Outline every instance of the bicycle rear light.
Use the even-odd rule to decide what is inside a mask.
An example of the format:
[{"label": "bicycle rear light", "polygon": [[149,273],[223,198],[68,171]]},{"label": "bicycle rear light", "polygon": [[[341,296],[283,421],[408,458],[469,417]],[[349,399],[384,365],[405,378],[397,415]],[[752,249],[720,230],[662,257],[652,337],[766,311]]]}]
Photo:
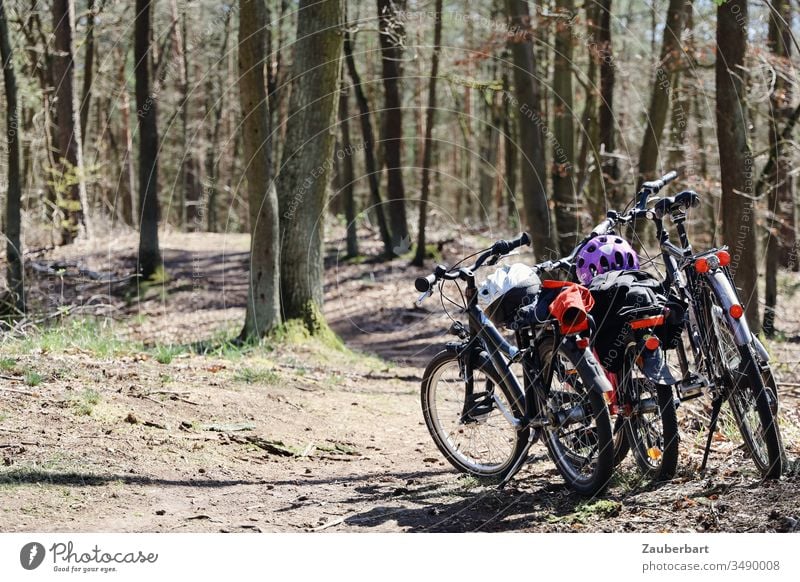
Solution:
[{"label": "bicycle rear light", "polygon": [[652,351],[657,349],[660,345],[660,340],[655,336],[649,336],[645,341],[645,346],[647,349]]},{"label": "bicycle rear light", "polygon": [[720,266],[724,267],[730,264],[731,258],[728,252],[724,250],[721,250],[716,253],[716,255],[719,261]]},{"label": "bicycle rear light", "polygon": [[735,319],[739,319],[743,316],[744,310],[741,304],[734,304],[729,308],[729,312],[731,316]]},{"label": "bicycle rear light", "polygon": [[710,270],[709,267],[708,260],[705,258],[700,258],[695,261],[694,265],[695,269],[698,273],[706,273]]},{"label": "bicycle rear light", "polygon": [[650,317],[641,319],[633,320],[630,325],[631,329],[640,329],[659,326],[665,324],[665,319],[664,315],[657,315],[659,316]]}]

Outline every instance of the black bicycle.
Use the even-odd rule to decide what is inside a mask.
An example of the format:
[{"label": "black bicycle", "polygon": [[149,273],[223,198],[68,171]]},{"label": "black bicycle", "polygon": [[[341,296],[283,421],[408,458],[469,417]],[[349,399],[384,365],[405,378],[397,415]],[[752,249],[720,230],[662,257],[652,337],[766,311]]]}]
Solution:
[{"label": "black bicycle", "polygon": [[[530,244],[529,235],[523,234],[514,241],[499,241],[483,251],[472,266],[450,268],[439,265],[431,275],[416,280],[415,286],[422,294],[420,301],[431,295],[438,283],[440,295],[447,282],[460,282],[464,284],[461,312],[467,314],[468,326],[455,319],[449,331],[458,338],[432,359],[424,373],[421,389],[421,403],[426,424],[437,447],[454,467],[473,476],[501,479],[501,485],[508,482],[526,460],[531,446],[539,437],[543,438],[551,458],[569,486],[583,495],[596,495],[608,485],[614,466],[614,454],[611,425],[607,405],[611,385],[590,350],[586,332],[561,333],[565,323],[553,317],[533,321],[514,316],[515,346],[507,341],[479,305],[476,272],[484,265],[492,265],[518,247]],[[542,295],[532,292],[531,296],[520,296],[508,312],[519,311],[531,301],[538,302]],[[521,364],[522,385],[512,369],[514,364]]]},{"label": "black bicycle", "polygon": [[[631,451],[640,470],[646,477],[656,480],[672,479],[677,469],[679,452],[679,430],[672,390],[677,381],[671,373],[665,351],[672,341],[669,336],[680,332],[680,325],[668,325],[666,298],[653,293],[649,300],[629,302],[618,279],[604,281],[605,277],[601,275],[594,279],[590,287],[595,298],[606,297],[602,305],[596,305],[592,312],[597,327],[592,336],[592,345],[614,388],[610,410],[615,419],[613,433],[615,464],[619,464]],[[542,263],[537,267],[546,272],[563,272],[570,280],[576,280],[576,257],[585,246],[605,234],[615,236],[613,226],[632,220],[630,214],[620,216],[616,215],[613,224],[605,220],[595,227],[574,249],[568,257]],[[602,281],[611,283],[607,292],[594,284]],[[606,275],[620,275],[618,271]],[[661,284],[654,280],[659,289]]]},{"label": "black bicycle", "polygon": [[[750,330],[729,267],[731,259],[727,247],[715,248],[696,254],[691,247],[685,225],[688,209],[700,205],[700,196],[689,189],[671,197],[659,198],[648,208],[652,196],[677,177],[677,173],[670,172],[658,180],[644,183],[637,195],[634,209],[622,215],[612,211],[596,230],[598,234],[610,232],[620,224],[634,226],[637,220],[648,220],[654,222],[665,269],[665,289],[678,309],[685,312],[684,321],[686,340],[694,365],[690,366],[686,345],[682,341],[677,343],[676,352],[682,379],[676,384],[677,396],[681,401],[698,397],[707,389],[712,395],[712,409],[706,446],[700,469],[704,471],[722,405],[727,402],[749,455],[765,477],[776,478],[780,476],[785,455],[777,421],[777,390],[766,350]],[[671,243],[663,218],[669,216],[678,233],[680,246]]]}]

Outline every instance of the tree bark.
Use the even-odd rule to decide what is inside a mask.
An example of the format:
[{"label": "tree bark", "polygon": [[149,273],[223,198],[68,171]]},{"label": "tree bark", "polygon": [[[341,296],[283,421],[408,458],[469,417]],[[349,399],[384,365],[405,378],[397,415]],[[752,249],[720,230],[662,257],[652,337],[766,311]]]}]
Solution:
[{"label": "tree bark", "polygon": [[747,22],[748,8],[746,0],[730,0],[717,8],[717,55],[715,68],[716,86],[716,117],[722,191],[722,221],[724,241],[731,247],[731,270],[745,306],[747,319],[752,329],[757,332],[760,326],[758,313],[756,216],[753,199],[753,158],[748,142],[748,128],[745,73],[744,67],[747,42]]},{"label": "tree bark", "polygon": [[441,47],[442,25],[442,0],[436,0],[435,5],[434,43],[431,61],[431,74],[428,89],[428,100],[426,113],[425,136],[423,155],[421,186],[421,195],[419,215],[417,248],[412,264],[419,267],[423,266],[426,254],[426,241],[427,209],[430,193],[431,172],[433,149],[432,131],[435,123],[436,105],[436,93]]},{"label": "tree bark", "polygon": [[791,85],[786,82],[786,75],[791,73],[791,7],[788,0],[772,0],[769,18],[768,45],[774,60],[774,67],[777,73],[770,97],[770,124],[769,131],[770,159],[775,161],[768,177],[770,182],[767,197],[767,237],[765,259],[765,307],[763,317],[763,329],[768,338],[775,335],[775,310],[777,303],[777,275],[782,253],[795,248],[794,211],[794,201],[791,172],[791,156],[785,151],[783,136],[779,126],[791,117],[793,109],[791,105]]},{"label": "tree bark", "polygon": [[140,232],[138,263],[138,270],[144,280],[150,279],[162,265],[158,234],[159,215],[158,186],[158,150],[159,144],[157,122],[157,96],[151,92],[151,0],[137,0],[136,7],[134,38],[134,57],[137,113],[139,121],[139,210]]},{"label": "tree bark", "polygon": [[8,298],[8,306],[0,306],[0,312],[12,311],[14,315],[25,315],[25,297],[23,263],[21,248],[21,196],[19,111],[16,76],[13,64],[13,57],[4,0],[0,0],[0,56],[2,63],[6,101],[7,128],[6,132],[8,151],[8,182],[6,200],[5,227],[7,270],[7,278],[10,294]]},{"label": "tree bark", "polygon": [[244,150],[248,195],[251,238],[251,254],[249,274],[248,297],[245,323],[241,335],[243,339],[259,338],[281,323],[279,290],[280,284],[278,200],[271,174],[271,144],[269,130],[268,100],[265,83],[266,31],[269,24],[263,0],[240,0],[238,60],[239,64],[239,89],[243,120],[241,128]]},{"label": "tree bark", "polygon": [[382,78],[385,94],[382,137],[387,171],[387,202],[393,246],[403,249],[410,247],[405,205],[405,195],[402,171],[402,151],[403,147],[402,110],[399,84],[403,74],[401,65],[405,32],[402,22],[398,16],[398,11],[404,10],[406,0],[377,0],[382,64]]},{"label": "tree bark", "polygon": [[337,153],[337,159],[340,163],[337,174],[339,179],[338,190],[338,195],[342,198],[346,223],[346,234],[347,256],[351,258],[359,255],[358,246],[354,188],[355,176],[353,155],[354,151],[350,135],[349,113],[348,106],[348,90],[343,83],[339,99],[339,115],[341,138],[341,154]]},{"label": "tree bark", "polygon": [[344,0],[301,0],[298,11],[297,30],[292,76],[291,99],[281,171],[277,178],[281,223],[281,302],[285,319],[300,319],[311,334],[323,332],[327,329],[322,313],[323,297],[323,248],[324,212],[333,156],[334,135],[332,130],[335,122],[344,22]]},{"label": "tree bark", "polygon": [[574,14],[574,5],[572,0],[556,0],[555,6],[556,16],[555,50],[553,80],[553,118],[554,133],[552,166],[553,200],[555,208],[556,229],[558,234],[558,248],[561,256],[569,255],[577,243],[580,226],[579,212],[574,180],[574,164],[575,160],[574,143],[573,93],[572,66],[572,39],[571,20]]},{"label": "tree bark", "polygon": [[346,29],[344,39],[344,53],[349,75],[351,79],[360,115],[366,171],[370,190],[372,207],[376,216],[382,241],[384,246],[384,254],[388,259],[394,255],[391,234],[385,216],[384,205],[380,192],[380,172],[375,157],[375,140],[369,103],[364,91],[360,77],[356,68],[353,52],[353,46],[351,34]]},{"label": "tree bark", "polygon": [[[503,144],[504,166],[504,176],[506,192],[506,205],[507,227],[511,229],[519,227],[521,222],[516,198],[517,182],[517,163],[519,154],[514,126],[514,116],[508,98],[503,98],[503,128],[504,140]],[[511,87],[508,62],[510,61],[510,54],[504,52],[503,81],[504,96],[510,95]]]},{"label": "tree bark", "polygon": [[92,93],[92,86],[94,79],[94,59],[95,47],[94,38],[95,16],[95,0],[88,0],[87,13],[87,25],[85,45],[84,72],[80,106],[80,121],[81,135],[85,144],[87,138],[87,125]]},{"label": "tree bark", "polygon": [[644,136],[638,166],[638,185],[645,180],[657,178],[660,148],[660,143],[669,110],[670,100],[675,80],[681,61],[682,49],[680,41],[685,22],[686,12],[684,8],[685,0],[670,0],[664,30],[659,62],[652,88],[651,99],[646,121]]},{"label": "tree bark", "polygon": [[522,193],[524,202],[527,225],[538,257],[543,258],[555,248],[546,191],[546,183],[547,179],[542,131],[542,126],[547,124],[541,112],[540,90],[536,63],[533,50],[531,21],[527,2],[523,0],[505,0],[510,20],[512,36],[510,40],[514,65],[514,95],[505,96],[516,110],[519,126],[519,140],[522,157],[521,164]]},{"label": "tree bark", "polygon": [[74,64],[73,36],[75,12],[73,0],[53,0],[53,21],[55,52],[53,63],[58,129],[58,165],[57,186],[58,203],[63,215],[61,226],[61,244],[68,244],[74,241],[80,234],[91,235],[83,163],[79,114],[76,102]]},{"label": "tree bark", "polygon": [[599,131],[599,143],[603,146],[604,154],[601,158],[601,169],[608,205],[614,208],[622,207],[623,202],[619,183],[620,179],[617,159],[615,155],[615,130],[614,95],[616,65],[614,59],[611,28],[611,22],[612,0],[599,0],[598,12],[599,18],[596,33],[596,56],[599,60],[600,86],[600,97],[598,117]]}]

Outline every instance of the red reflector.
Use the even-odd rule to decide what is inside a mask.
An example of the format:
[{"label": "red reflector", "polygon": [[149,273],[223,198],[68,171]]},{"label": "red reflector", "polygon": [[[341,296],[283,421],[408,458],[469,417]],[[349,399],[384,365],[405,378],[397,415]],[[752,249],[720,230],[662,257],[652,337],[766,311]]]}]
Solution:
[{"label": "red reflector", "polygon": [[709,270],[708,260],[704,258],[700,258],[695,261],[694,267],[695,265],[695,270],[699,273],[707,273]]},{"label": "red reflector", "polygon": [[645,318],[632,321],[630,325],[632,329],[641,329],[651,327],[659,326],[664,324],[665,320],[664,315],[660,315],[653,317]]},{"label": "red reflector", "polygon": [[646,339],[645,343],[645,347],[649,350],[656,350],[660,346],[660,342],[658,338],[654,336],[651,336]]},{"label": "red reflector", "polygon": [[743,316],[744,310],[742,306],[738,304],[735,304],[730,307],[729,312],[731,316],[735,319],[739,319]]},{"label": "red reflector", "polygon": [[719,261],[720,266],[724,267],[730,264],[731,259],[730,254],[726,251],[722,250],[717,252],[716,255]]},{"label": "red reflector", "polygon": [[581,338],[576,341],[576,343],[577,347],[582,350],[588,348],[589,344],[589,340],[586,338]]}]

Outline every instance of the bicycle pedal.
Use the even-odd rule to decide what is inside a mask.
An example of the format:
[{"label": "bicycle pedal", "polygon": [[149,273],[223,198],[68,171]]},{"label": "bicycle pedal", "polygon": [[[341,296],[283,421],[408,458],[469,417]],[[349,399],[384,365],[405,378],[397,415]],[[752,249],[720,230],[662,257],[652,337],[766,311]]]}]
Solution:
[{"label": "bicycle pedal", "polygon": [[698,397],[702,395],[703,389],[708,387],[708,381],[704,378],[694,374],[678,383],[677,388],[680,400],[684,401]]}]

